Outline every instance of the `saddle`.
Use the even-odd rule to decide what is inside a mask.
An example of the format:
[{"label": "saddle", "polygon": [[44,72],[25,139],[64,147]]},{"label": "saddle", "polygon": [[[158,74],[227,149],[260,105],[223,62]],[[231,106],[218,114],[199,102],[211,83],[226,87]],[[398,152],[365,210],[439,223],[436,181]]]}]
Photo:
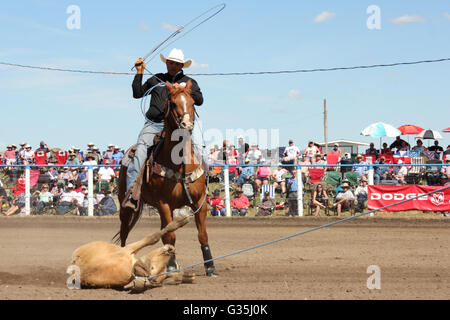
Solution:
[{"label": "saddle", "polygon": [[[148,180],[152,170],[153,159],[155,159],[163,143],[165,135],[165,131],[159,132],[161,133],[156,134],[153,140],[153,145],[147,149],[147,158],[144,165],[141,167],[137,178],[130,190],[126,195],[124,200],[121,205],[124,207],[131,207],[137,211],[140,205],[141,189],[143,181],[144,174],[147,166],[147,180]],[[134,157],[137,149],[137,145],[135,144],[128,149],[125,154],[121,161],[121,165],[127,168]],[[131,193],[134,205],[129,206],[129,197]]]}]

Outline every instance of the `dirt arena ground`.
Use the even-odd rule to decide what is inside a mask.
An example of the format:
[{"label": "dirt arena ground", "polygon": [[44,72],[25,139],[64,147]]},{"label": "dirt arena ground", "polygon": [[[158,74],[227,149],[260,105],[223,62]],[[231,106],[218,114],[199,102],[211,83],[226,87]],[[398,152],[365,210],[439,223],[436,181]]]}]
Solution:
[{"label": "dirt arena ground", "polygon": [[[138,295],[107,289],[71,290],[66,288],[67,270],[73,250],[85,243],[98,240],[110,240],[119,227],[118,217],[79,217],[33,216],[29,217],[0,217],[0,299],[213,299],[291,299],[448,299],[450,295],[450,218],[434,218],[430,219],[410,218],[365,217],[230,257],[215,261],[220,277],[210,278],[204,276],[202,265],[193,269],[198,276],[195,284],[187,284],[152,289]],[[208,229],[213,256],[223,255],[258,244],[293,234],[333,221],[331,217],[317,218],[308,217],[296,218],[220,218],[208,217]],[[177,260],[183,266],[202,261],[194,222],[177,231]],[[159,219],[155,217],[143,217],[130,237],[131,241],[137,240],[159,228]],[[367,285],[367,268],[372,265],[379,266],[381,271],[381,290],[368,290]]]}]

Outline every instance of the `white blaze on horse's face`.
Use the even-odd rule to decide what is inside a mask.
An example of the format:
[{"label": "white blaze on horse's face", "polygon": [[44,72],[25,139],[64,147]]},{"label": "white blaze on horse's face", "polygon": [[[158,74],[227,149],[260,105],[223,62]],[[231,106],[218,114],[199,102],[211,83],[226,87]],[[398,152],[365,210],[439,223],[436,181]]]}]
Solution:
[{"label": "white blaze on horse's face", "polygon": [[182,101],[183,107],[183,115],[182,120],[180,124],[180,126],[184,129],[191,131],[193,130],[194,124],[191,122],[189,112],[188,114],[187,107],[187,101],[185,96],[181,94],[180,99]]}]

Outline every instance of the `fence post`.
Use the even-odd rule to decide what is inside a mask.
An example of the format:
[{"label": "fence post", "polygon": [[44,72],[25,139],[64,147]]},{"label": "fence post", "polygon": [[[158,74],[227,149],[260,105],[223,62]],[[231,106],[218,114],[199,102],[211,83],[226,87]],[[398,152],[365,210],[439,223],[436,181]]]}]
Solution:
[{"label": "fence post", "polygon": [[30,187],[30,168],[31,167],[27,166],[25,168],[25,215],[30,215],[30,211],[31,206],[30,204],[31,200]]},{"label": "fence post", "polygon": [[[368,185],[374,185],[374,168],[371,164],[369,167],[368,174]],[[369,214],[370,217],[374,216],[374,213],[373,212]]]},{"label": "fence post", "polygon": [[298,214],[299,216],[303,216],[303,186],[302,181],[301,166],[298,165],[296,169],[297,173],[297,202]]},{"label": "fence post", "polygon": [[93,172],[93,168],[94,167],[90,166],[88,168],[88,216],[94,216],[94,208],[93,187],[94,189],[93,183],[94,177]]},{"label": "fence post", "polygon": [[369,167],[368,174],[368,185],[373,185],[374,183],[374,168],[371,164]]},{"label": "fence post", "polygon": [[224,172],[223,170],[224,176],[225,194],[226,215],[227,217],[231,216],[230,196],[229,187],[230,187],[229,182],[229,169],[228,165],[225,165],[224,168]]}]

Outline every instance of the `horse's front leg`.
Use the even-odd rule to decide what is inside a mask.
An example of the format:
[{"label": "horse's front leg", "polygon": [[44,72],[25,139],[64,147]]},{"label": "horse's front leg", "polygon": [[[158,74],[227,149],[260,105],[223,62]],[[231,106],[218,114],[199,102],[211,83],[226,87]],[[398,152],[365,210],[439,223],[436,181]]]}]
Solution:
[{"label": "horse's front leg", "polygon": [[[165,228],[173,219],[172,212],[172,208],[166,203],[159,203],[158,207],[161,223],[161,229]],[[175,232],[168,232],[162,236],[162,241],[164,245],[168,244],[174,246],[175,246],[176,238]],[[167,266],[167,271],[171,271],[175,270],[179,268],[178,263],[177,265],[175,254],[169,259]]]},{"label": "horse's front leg", "polygon": [[[211,250],[208,243],[208,235],[206,229],[206,224],[207,206],[206,202],[202,204],[203,200],[202,198],[197,205],[197,207],[192,207],[194,211],[198,206],[202,205],[201,209],[197,213],[195,216],[195,220],[198,232],[198,239],[201,245],[201,249],[203,256],[204,261],[213,260]],[[214,265],[214,261],[210,261],[204,263],[206,274],[208,276],[218,276],[218,273]]]}]

